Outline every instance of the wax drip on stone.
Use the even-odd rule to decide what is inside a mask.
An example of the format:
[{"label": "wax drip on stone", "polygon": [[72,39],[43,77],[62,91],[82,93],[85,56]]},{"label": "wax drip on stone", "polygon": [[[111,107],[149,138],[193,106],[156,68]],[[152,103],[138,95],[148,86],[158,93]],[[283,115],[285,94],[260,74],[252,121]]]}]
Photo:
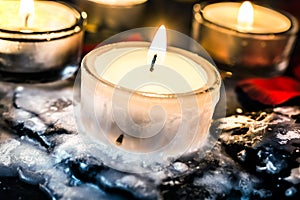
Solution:
[{"label": "wax drip on stone", "polygon": [[[53,148],[54,144],[50,141],[46,137],[43,132],[46,132],[48,126],[43,121],[39,116],[37,113],[28,110],[19,106],[18,107],[17,101],[20,90],[21,92],[20,88],[17,88],[13,94],[13,99],[12,97],[13,103],[13,107],[21,112],[25,115],[30,116],[26,119],[25,119],[19,123],[15,124],[12,124],[12,128],[14,132],[18,134],[20,136],[26,135],[26,136],[39,142],[41,145],[49,150]],[[39,127],[37,130],[33,130],[38,126]]]},{"label": "wax drip on stone", "polygon": [[[52,121],[46,122],[44,118],[38,113],[26,107],[26,104],[22,106],[22,92],[24,92],[24,87],[17,87],[12,94],[7,96],[7,97],[1,101],[6,105],[9,112],[5,112],[3,115],[3,121],[0,122],[2,124],[6,127],[11,130],[20,137],[38,142],[41,146],[45,147],[48,151],[52,151],[56,143],[48,136],[59,134],[70,134],[70,132],[62,127],[56,126],[56,121]],[[50,105],[56,108],[55,112],[62,110],[66,107],[70,106],[70,102],[67,102],[59,99]]]},{"label": "wax drip on stone", "polygon": [[19,178],[26,183],[34,185],[43,184],[46,180],[44,179],[46,178],[41,175],[43,174],[36,173],[29,171],[25,170],[21,167],[18,167],[17,170]]},{"label": "wax drip on stone", "polygon": [[157,199],[159,195],[156,189],[156,185],[149,179],[137,175],[129,174],[111,169],[105,166],[95,158],[91,157],[86,158],[68,159],[64,161],[65,165],[70,167],[71,176],[76,178],[84,182],[93,184],[106,191],[106,192],[120,195],[126,199]]},{"label": "wax drip on stone", "polygon": [[38,117],[38,114],[34,112],[33,112],[21,107],[21,106],[18,105],[17,100],[20,94],[23,90],[25,88],[21,87],[17,87],[14,92],[13,95],[12,99],[13,103],[14,104],[12,104],[15,109],[20,109],[29,113],[34,116]]}]

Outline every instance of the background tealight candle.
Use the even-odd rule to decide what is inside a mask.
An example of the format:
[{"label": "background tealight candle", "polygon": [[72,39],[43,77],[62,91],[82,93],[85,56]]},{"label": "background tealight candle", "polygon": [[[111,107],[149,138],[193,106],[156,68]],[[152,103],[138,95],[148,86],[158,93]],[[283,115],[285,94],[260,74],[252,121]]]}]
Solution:
[{"label": "background tealight candle", "polygon": [[[75,98],[78,102],[75,106],[75,114],[80,133],[93,139],[88,143],[96,143],[94,153],[102,159],[105,164],[117,169],[134,172],[150,171],[168,165],[172,159],[176,159],[184,153],[198,151],[203,152],[210,136],[209,128],[216,104],[219,100],[221,80],[218,72],[211,62],[203,54],[199,54],[186,50],[178,45],[173,46],[169,43],[166,49],[160,48],[150,49],[150,42],[116,42],[115,38],[112,38],[113,43],[109,43],[94,50],[85,56],[82,62],[80,82],[77,84],[80,96]],[[184,39],[189,49],[195,49],[196,42],[188,40],[177,32],[168,31],[170,38],[180,38],[182,43]],[[152,57],[152,49],[157,57],[155,63]],[[149,70],[154,63],[154,71]],[[133,33],[139,32],[137,28]]]},{"label": "background tealight candle", "polygon": [[204,18],[208,21],[213,23],[233,30],[237,30],[241,32],[253,33],[262,34],[270,34],[281,33],[286,31],[290,29],[291,25],[291,20],[286,16],[274,10],[264,7],[256,5],[252,5],[251,3],[246,1],[243,4],[230,2],[224,3],[220,3],[210,4],[204,7],[202,12]]},{"label": "background tealight candle", "polygon": [[22,6],[35,6],[32,8],[25,8],[20,7],[20,1],[0,1],[0,74],[1,80],[20,82],[46,82],[68,77],[74,73],[77,69],[80,58],[83,35],[83,27],[85,19],[85,14],[79,12],[70,6],[60,3],[49,1],[36,1],[33,5],[33,1],[29,4],[23,3]]},{"label": "background tealight candle", "polygon": [[91,33],[100,32],[103,34],[102,39],[113,35],[120,31],[125,30],[136,27],[140,24],[141,16],[143,13],[147,0],[124,0],[120,1],[114,0],[71,0],[71,2],[78,6],[81,9],[88,13],[87,27],[87,31]]},{"label": "background tealight candle", "polygon": [[58,30],[68,28],[75,24],[78,16],[72,8],[70,8],[63,4],[59,4],[51,2],[42,1],[26,0],[19,1],[0,1],[1,8],[0,6],[1,19],[0,24],[1,29],[12,31],[37,32],[55,31]]},{"label": "background tealight candle", "polygon": [[207,3],[195,4],[194,9],[193,36],[210,54],[217,63],[220,68],[231,71],[238,78],[250,76],[274,76],[282,73],[287,67],[298,29],[298,24],[295,18],[289,14],[283,12],[279,12],[265,7],[253,4],[245,7],[241,7],[242,3],[232,2],[220,2],[222,3],[205,4]]}]

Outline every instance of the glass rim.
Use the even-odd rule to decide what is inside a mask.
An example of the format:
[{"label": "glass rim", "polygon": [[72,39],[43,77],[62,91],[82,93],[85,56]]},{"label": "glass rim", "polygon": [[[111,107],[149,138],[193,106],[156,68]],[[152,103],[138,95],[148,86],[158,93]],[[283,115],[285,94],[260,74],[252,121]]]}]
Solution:
[{"label": "glass rim", "polygon": [[[62,4],[70,9],[74,12],[75,22],[70,26],[66,28],[59,29],[51,31],[36,31],[28,32],[15,30],[11,30],[1,29],[0,27],[0,39],[3,40],[13,41],[24,42],[33,42],[50,41],[65,38],[80,32],[84,29],[85,22],[86,24],[87,14],[83,11],[79,11],[79,10],[64,2],[59,1],[55,3],[59,3]],[[13,35],[14,37],[11,36]]]},{"label": "glass rim", "polygon": [[[297,20],[294,16],[287,12],[281,10],[268,7],[258,4],[255,3],[255,5],[263,7],[269,9],[271,9],[285,16],[290,20],[291,24],[290,28],[284,31],[272,33],[273,32],[267,33],[256,33],[244,31],[240,31],[236,29],[230,28],[211,21],[205,18],[203,11],[205,7],[211,4],[218,3],[223,3],[221,2],[211,2],[205,1],[205,2],[194,4],[193,10],[194,14],[193,18],[195,21],[195,13],[199,13],[200,14],[203,21],[202,23],[204,24],[207,23],[213,25],[222,29],[225,30],[231,31],[239,34],[251,36],[271,36],[269,35],[281,36],[286,34],[287,35],[296,35],[298,31],[299,27],[298,21]],[[199,7],[196,11],[195,6],[198,5],[200,6],[200,10]],[[233,3],[242,3],[240,2],[230,2]]]},{"label": "glass rim", "polygon": [[[207,62],[207,66],[201,66],[204,70],[207,76],[211,75],[214,77],[209,77],[204,85],[196,90],[192,90],[188,92],[177,93],[173,93],[169,94],[148,92],[139,91],[124,87],[120,86],[109,81],[105,79],[95,75],[87,66],[87,60],[90,58],[91,54],[95,54],[100,55],[99,52],[103,53],[107,51],[113,46],[120,44],[136,43],[134,44],[141,47],[149,47],[151,43],[147,42],[139,42],[135,41],[133,42],[119,42],[115,43],[107,44],[91,51],[84,57],[82,61],[81,66],[87,73],[91,77],[95,80],[100,82],[104,84],[112,89],[115,89],[130,93],[134,93],[135,95],[152,98],[178,98],[178,96],[185,96],[198,95],[208,93],[212,91],[217,90],[221,87],[221,77],[216,67],[210,62],[203,57],[197,54],[202,59]],[[175,49],[187,52],[189,54],[196,54],[180,48],[168,46],[168,50],[174,52],[174,48]],[[193,59],[193,61],[198,62]],[[145,45],[148,44],[148,46]],[[106,47],[106,51],[105,50]]]}]

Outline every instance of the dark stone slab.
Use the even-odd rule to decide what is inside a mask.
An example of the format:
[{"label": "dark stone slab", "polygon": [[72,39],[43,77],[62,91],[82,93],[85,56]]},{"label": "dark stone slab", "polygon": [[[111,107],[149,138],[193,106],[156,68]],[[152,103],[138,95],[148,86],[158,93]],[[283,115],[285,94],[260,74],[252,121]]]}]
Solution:
[{"label": "dark stone slab", "polygon": [[[271,109],[267,111],[242,114],[220,119],[215,121],[216,127],[223,130],[219,140],[211,151],[206,153],[204,157],[197,153],[180,158],[164,170],[147,174],[132,174],[115,170],[103,165],[101,158],[93,156],[93,148],[77,133],[76,126],[73,116],[73,89],[71,80],[52,84],[32,85],[17,85],[1,83],[0,96],[0,124],[2,128],[0,138],[0,195],[12,195],[19,186],[29,191],[21,190],[25,198],[31,192],[41,199],[45,197],[51,199],[272,199],[276,198],[287,199],[299,199],[300,183],[299,163],[300,159],[300,131],[299,119],[300,111],[299,107],[291,107]],[[13,190],[6,190],[7,185],[12,185]],[[22,198],[20,195],[11,196],[12,197]]]}]

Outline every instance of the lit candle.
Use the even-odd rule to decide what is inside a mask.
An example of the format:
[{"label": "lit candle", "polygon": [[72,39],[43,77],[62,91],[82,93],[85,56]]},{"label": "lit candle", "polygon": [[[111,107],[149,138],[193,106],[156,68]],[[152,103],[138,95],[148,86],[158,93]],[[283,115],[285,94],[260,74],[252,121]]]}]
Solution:
[{"label": "lit candle", "polygon": [[83,26],[86,14],[82,14],[68,5],[50,1],[44,1],[22,0],[20,1],[0,1],[0,75],[2,80],[23,81],[33,82],[40,81],[50,81],[69,76],[75,72],[80,58],[80,50],[82,42],[83,32]]},{"label": "lit candle", "polygon": [[55,2],[47,1],[39,1],[35,2],[32,0],[23,0],[19,1],[0,1],[0,11],[1,15],[0,26],[1,29],[12,31],[17,31],[24,30],[30,32],[42,32],[59,30],[69,28],[73,26],[76,23],[79,13],[76,13],[73,8],[68,7],[67,5],[61,4]]},{"label": "lit candle", "polygon": [[[92,51],[82,61],[80,93],[81,97],[78,112],[77,121],[80,132],[86,134],[99,144],[105,164],[124,170],[124,164],[135,164],[137,168],[158,163],[164,165],[172,159],[176,158],[186,152],[192,152],[198,150],[204,145],[209,134],[209,129],[214,108],[219,99],[221,79],[217,71],[209,61],[195,53],[176,47],[166,46],[166,33],[163,26],[157,32],[151,44],[147,42],[122,42],[106,45]],[[114,162],[119,162],[118,166],[112,166]]]},{"label": "lit candle", "polygon": [[[18,28],[23,27],[23,28],[27,28],[31,24],[34,17],[34,0],[20,0],[20,2],[19,15],[21,19],[20,20],[21,24],[17,25]],[[11,23],[13,22],[8,22],[9,25],[13,24]],[[10,14],[12,13],[11,11]],[[14,19],[16,18],[11,18]]]},{"label": "lit candle", "polygon": [[117,0],[89,0],[97,3],[108,5],[119,6],[126,6],[128,7],[134,5],[143,3],[147,1],[148,0],[121,0],[123,1]]},{"label": "lit candle", "polygon": [[202,4],[195,4],[194,10],[193,37],[198,40],[216,61],[221,64],[220,67],[232,71],[239,76],[270,76],[282,73],[288,64],[290,53],[294,43],[298,29],[298,25],[296,19],[287,13],[276,11],[272,9],[250,3],[247,1],[243,3],[231,2],[223,2],[210,4],[206,5]]},{"label": "lit candle", "polygon": [[[98,32],[102,30],[103,34],[107,34],[111,37],[111,33],[116,33],[123,29],[128,29],[133,28],[138,26],[141,19],[141,15],[144,14],[144,10],[147,0],[121,0],[123,1],[115,0],[88,0],[84,1],[80,0],[72,0],[73,3],[83,10],[84,10],[88,13],[87,30],[89,32]],[[106,39],[107,35],[101,36]]]},{"label": "lit candle", "polygon": [[[237,24],[237,30],[244,31],[253,32],[253,30],[255,30],[253,26],[254,16],[254,10],[251,2],[247,1],[245,1],[240,7],[238,11]],[[230,25],[233,23],[229,23]]]},{"label": "lit candle", "polygon": [[[123,81],[122,87],[128,88],[132,90],[136,90],[141,92],[145,92],[161,94],[182,93],[190,92],[191,90],[195,91],[203,86],[207,78],[197,63],[192,60],[177,53],[166,51],[166,44],[165,29],[163,25],[160,29],[163,37],[157,34],[148,50],[148,48],[139,48],[133,47],[121,48],[110,51],[104,55],[96,58],[95,65],[100,67],[96,68],[96,73],[104,79],[112,83],[117,85],[125,75],[135,70],[137,67],[151,64],[155,54],[157,57],[154,65],[152,73],[150,71],[151,66],[149,67],[144,67],[143,70],[137,70],[137,71],[132,78],[142,80],[147,84],[140,88],[134,88],[137,86],[131,83],[133,81]],[[164,85],[160,86],[161,83],[165,83],[169,81],[177,81],[172,79],[175,77],[166,76],[167,69],[170,69],[179,74],[186,80],[190,87],[186,87],[183,85],[179,85],[171,90],[163,87]],[[103,68],[108,61],[110,63],[108,68]],[[160,67],[161,63],[164,67]]]},{"label": "lit candle", "polygon": [[287,31],[291,26],[291,20],[286,16],[274,10],[264,7],[256,5],[253,5],[248,1],[241,3],[228,2],[212,4],[206,6],[203,10],[203,17],[207,20],[211,22],[230,29],[252,33],[262,33],[260,34],[268,33],[266,34],[274,33],[278,33]]}]

